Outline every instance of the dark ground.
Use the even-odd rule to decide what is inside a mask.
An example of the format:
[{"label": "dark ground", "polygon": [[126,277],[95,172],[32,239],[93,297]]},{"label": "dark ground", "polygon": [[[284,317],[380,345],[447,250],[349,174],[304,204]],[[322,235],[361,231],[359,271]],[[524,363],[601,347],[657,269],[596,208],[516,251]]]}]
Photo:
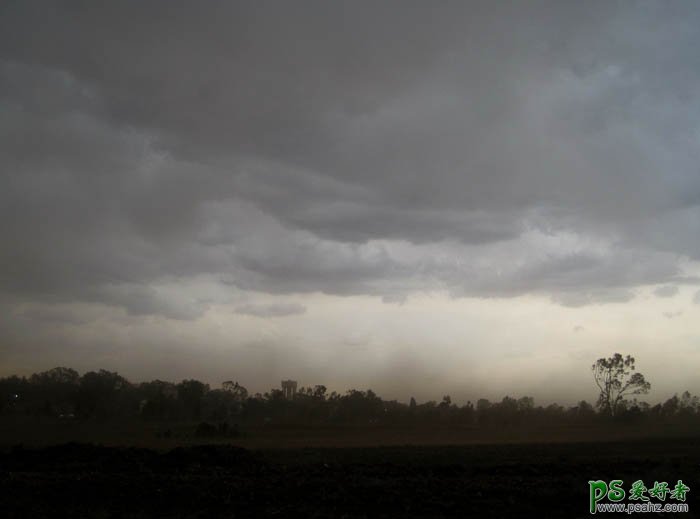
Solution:
[{"label": "dark ground", "polygon": [[623,479],[626,488],[640,478],[650,487],[655,480],[673,482],[682,479],[691,489],[688,500],[690,511],[677,516],[697,517],[700,474],[700,438],[674,438],[618,442],[451,446],[397,446],[353,448],[323,448],[250,450],[227,445],[185,446],[166,451],[129,447],[102,447],[85,444],[66,444],[36,449],[17,447],[6,449],[0,454],[0,517],[15,518],[54,517],[202,517],[531,517],[588,517],[588,480],[593,479]]}]

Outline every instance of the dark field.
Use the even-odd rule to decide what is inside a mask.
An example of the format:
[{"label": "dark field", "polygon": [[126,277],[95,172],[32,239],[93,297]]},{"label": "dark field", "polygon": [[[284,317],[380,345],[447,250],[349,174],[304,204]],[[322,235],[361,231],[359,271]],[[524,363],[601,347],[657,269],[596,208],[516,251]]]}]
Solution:
[{"label": "dark field", "polygon": [[574,442],[441,446],[437,445],[327,448],[244,448],[217,443],[169,448],[111,447],[72,443],[38,448],[6,447],[0,455],[0,517],[298,517],[588,517],[588,480],[623,479],[626,488],[640,478],[650,487],[655,480],[673,482],[681,479],[692,488],[687,501],[690,511],[678,517],[695,517],[700,467],[700,440],[686,437],[594,442]]},{"label": "dark field", "polygon": [[652,438],[700,438],[700,429],[695,424],[618,424],[613,426],[602,424],[567,426],[469,427],[422,424],[410,426],[390,425],[373,426],[283,425],[246,425],[234,428],[239,434],[217,435],[203,437],[196,434],[198,423],[192,422],[145,423],[141,421],[122,421],[101,423],[93,421],[64,421],[52,418],[3,417],[0,421],[0,448],[19,445],[38,447],[73,442],[117,446],[134,446],[164,450],[177,447],[207,443],[223,443],[251,449],[301,448],[310,447],[349,447],[455,445],[539,443],[573,443],[645,440]]}]

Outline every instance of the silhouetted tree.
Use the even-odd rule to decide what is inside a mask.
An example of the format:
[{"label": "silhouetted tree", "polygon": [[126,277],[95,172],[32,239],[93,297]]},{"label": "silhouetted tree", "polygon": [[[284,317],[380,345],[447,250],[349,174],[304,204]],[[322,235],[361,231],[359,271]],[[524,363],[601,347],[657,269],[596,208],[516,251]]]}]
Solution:
[{"label": "silhouetted tree", "polygon": [[208,385],[196,380],[185,380],[178,384],[156,380],[133,385],[118,374],[103,370],[87,373],[81,377],[77,372],[68,368],[56,368],[27,377],[0,377],[0,415],[16,417],[43,416],[63,420],[73,415],[80,420],[141,419],[166,421],[177,420],[214,422],[217,435],[229,436],[237,424],[387,424],[419,426],[446,425],[464,427],[504,428],[549,425],[580,425],[594,423],[600,416],[613,415],[618,423],[658,423],[700,427],[700,400],[686,391],[653,406],[628,397],[648,392],[649,385],[640,374],[634,372],[634,359],[617,354],[609,359],[600,359],[592,368],[602,393],[598,402],[599,414],[585,400],[568,409],[556,404],[536,407],[532,397],[505,396],[497,403],[484,399],[458,407],[447,394],[439,401],[416,402],[415,397],[406,403],[384,400],[372,391],[351,390],[341,395],[334,391],[329,396],[324,385],[300,387],[295,399],[287,399],[278,388],[251,397],[243,386],[233,381],[224,382],[221,389],[210,390]]},{"label": "silhouetted tree", "polygon": [[175,384],[158,380],[142,383],[138,385],[138,390],[140,401],[140,413],[143,418],[150,419],[168,419],[175,418],[177,414],[177,390]]},{"label": "silhouetted tree", "polygon": [[635,395],[648,393],[650,385],[641,373],[632,373],[635,369],[635,359],[629,355],[625,357],[616,352],[611,358],[599,358],[592,366],[593,373],[595,382],[600,391],[597,405],[603,413],[613,416],[617,413],[618,409],[625,401],[625,397]]},{"label": "silhouetted tree", "polygon": [[65,413],[71,413],[75,411],[76,403],[80,382],[80,376],[78,372],[72,369],[63,367],[57,367],[47,371],[31,375],[29,379],[29,383],[32,388],[32,392],[37,396],[36,401],[43,400],[40,411],[42,414],[53,415]]},{"label": "silhouetted tree", "polygon": [[327,390],[326,386],[322,385],[316,385],[313,390],[313,393],[312,393],[314,397],[321,400],[325,400],[325,397]]},{"label": "silhouetted tree", "polygon": [[199,419],[201,416],[202,400],[206,392],[209,392],[209,386],[197,380],[192,379],[190,380],[184,380],[176,386],[177,390],[177,397],[178,401],[184,410],[187,418]]},{"label": "silhouetted tree", "polygon": [[128,381],[115,372],[110,372],[102,369],[97,372],[89,372],[84,374],[80,380],[80,387],[78,395],[78,411],[81,416],[88,417],[106,418],[119,415],[128,414],[138,407],[138,402],[135,394],[129,394],[131,387]]},{"label": "silhouetted tree", "polygon": [[595,416],[595,412],[594,408],[591,404],[584,400],[579,402],[578,405],[572,408],[572,414],[580,421],[586,421],[590,419]]},{"label": "silhouetted tree", "polygon": [[446,408],[450,408],[451,404],[452,406],[452,401],[450,396],[448,395],[444,395],[442,401],[439,405],[439,407],[444,409]]},{"label": "silhouetted tree", "polygon": [[248,392],[246,388],[239,384],[237,381],[235,382],[229,380],[222,383],[222,389],[232,394],[236,400],[241,401],[245,400],[248,396]]}]

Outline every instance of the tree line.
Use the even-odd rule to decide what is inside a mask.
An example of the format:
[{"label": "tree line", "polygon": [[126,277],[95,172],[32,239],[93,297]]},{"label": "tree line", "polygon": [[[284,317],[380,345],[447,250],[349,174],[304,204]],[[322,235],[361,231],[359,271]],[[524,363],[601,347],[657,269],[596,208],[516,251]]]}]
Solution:
[{"label": "tree line", "polygon": [[640,373],[634,373],[634,359],[617,354],[607,359],[599,359],[592,367],[595,382],[601,393],[595,406],[584,401],[569,407],[553,404],[538,407],[532,397],[505,397],[496,403],[483,398],[459,406],[447,395],[440,401],[417,402],[413,397],[408,404],[393,400],[384,400],[371,390],[364,391],[352,389],[344,393],[328,392],[326,386],[301,387],[293,399],[286,399],[280,389],[250,395],[246,388],[234,381],[224,381],[218,389],[193,378],[176,383],[157,380],[133,384],[117,373],[104,370],[92,371],[81,375],[71,368],[59,367],[26,377],[12,376],[0,378],[0,416],[52,417],[67,420],[134,420],[171,422],[194,421],[228,422],[242,424],[442,424],[462,426],[488,426],[503,427],[523,425],[582,424],[599,421],[700,423],[700,400],[686,391],[655,405],[636,400],[636,396],[648,392],[650,385]]}]

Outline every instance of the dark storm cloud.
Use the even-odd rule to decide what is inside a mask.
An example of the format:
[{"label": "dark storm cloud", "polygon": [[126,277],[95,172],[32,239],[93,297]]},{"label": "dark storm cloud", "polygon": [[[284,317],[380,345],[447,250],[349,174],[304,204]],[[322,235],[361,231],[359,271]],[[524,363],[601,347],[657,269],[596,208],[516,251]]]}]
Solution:
[{"label": "dark storm cloud", "polygon": [[14,297],[101,302],[124,307],[130,314],[192,319],[208,309],[207,296],[164,290],[202,275],[218,277],[223,285],[276,293],[313,292],[381,295],[388,301],[403,301],[410,291],[443,287],[456,296],[512,296],[537,292],[565,305],[629,301],[638,285],[683,282],[677,256],[699,259],[700,177],[697,172],[700,71],[696,30],[700,11],[691,4],[658,7],[652,4],[532,2],[503,5],[491,2],[401,3],[122,2],[112,3],[7,1],[0,8],[0,232],[7,245],[0,253],[0,289]]}]

